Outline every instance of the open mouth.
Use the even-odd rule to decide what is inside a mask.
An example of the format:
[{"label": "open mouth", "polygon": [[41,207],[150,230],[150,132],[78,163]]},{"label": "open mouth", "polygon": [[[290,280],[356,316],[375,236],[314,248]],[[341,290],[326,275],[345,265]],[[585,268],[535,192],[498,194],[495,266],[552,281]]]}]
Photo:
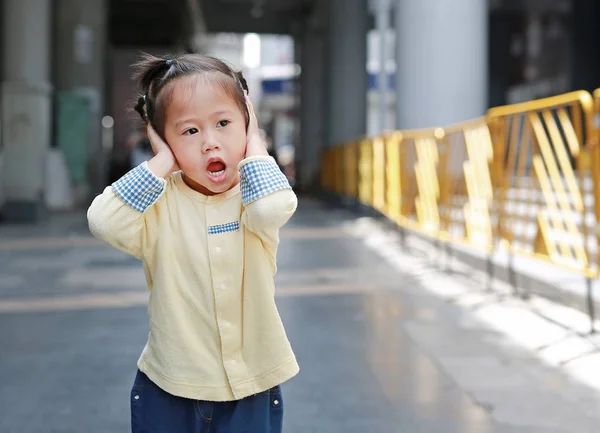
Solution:
[{"label": "open mouth", "polygon": [[209,163],[207,167],[207,173],[210,179],[217,182],[221,180],[225,173],[226,169],[226,164],[222,161],[216,160]]}]

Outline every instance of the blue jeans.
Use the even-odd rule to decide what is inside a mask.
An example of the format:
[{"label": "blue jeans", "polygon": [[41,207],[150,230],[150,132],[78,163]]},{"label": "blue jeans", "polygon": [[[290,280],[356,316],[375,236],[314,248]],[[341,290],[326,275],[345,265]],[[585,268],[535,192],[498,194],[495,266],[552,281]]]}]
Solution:
[{"label": "blue jeans", "polygon": [[132,433],[282,433],[283,403],[280,385],[264,392],[235,401],[221,402],[213,402],[188,399],[172,395],[164,391],[152,382],[145,374],[138,370],[131,393],[131,415]]}]

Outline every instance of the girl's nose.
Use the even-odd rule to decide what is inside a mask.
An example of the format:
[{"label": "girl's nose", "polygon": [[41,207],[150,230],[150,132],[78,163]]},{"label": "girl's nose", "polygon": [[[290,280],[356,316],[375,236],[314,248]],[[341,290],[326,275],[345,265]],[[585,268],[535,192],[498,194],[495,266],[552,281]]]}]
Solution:
[{"label": "girl's nose", "polygon": [[202,150],[204,154],[205,153],[220,148],[218,141],[214,139],[214,137],[210,134],[206,134],[203,138]]}]

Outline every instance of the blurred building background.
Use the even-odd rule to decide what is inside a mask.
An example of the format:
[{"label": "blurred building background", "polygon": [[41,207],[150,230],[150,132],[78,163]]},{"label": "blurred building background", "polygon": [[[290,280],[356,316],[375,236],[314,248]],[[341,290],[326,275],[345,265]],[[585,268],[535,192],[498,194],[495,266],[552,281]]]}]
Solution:
[{"label": "blurred building background", "polygon": [[600,4],[597,0],[141,0],[0,0],[1,81],[0,150],[0,216],[6,221],[32,221],[43,219],[47,212],[85,208],[93,196],[130,168],[132,147],[140,141],[140,122],[129,109],[136,98],[131,66],[142,51],[157,54],[185,52],[201,52],[216,55],[245,72],[268,144],[299,191],[310,191],[318,176],[320,151],[327,146],[390,129],[418,128],[447,124],[482,115],[491,106],[533,99],[577,89],[592,89],[600,86],[600,59],[594,55],[599,38]]}]

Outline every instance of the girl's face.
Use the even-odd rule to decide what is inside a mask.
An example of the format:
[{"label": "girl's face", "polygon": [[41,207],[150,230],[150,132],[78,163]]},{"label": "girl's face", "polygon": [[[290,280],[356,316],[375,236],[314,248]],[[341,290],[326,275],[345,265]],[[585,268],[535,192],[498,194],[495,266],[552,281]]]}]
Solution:
[{"label": "girl's face", "polygon": [[180,79],[175,82],[171,97],[166,106],[165,119],[165,137],[184,175],[184,179],[189,186],[206,195],[218,194],[229,190],[239,182],[238,165],[245,155],[247,142],[245,117],[233,98],[211,83],[203,76],[197,75]]}]

